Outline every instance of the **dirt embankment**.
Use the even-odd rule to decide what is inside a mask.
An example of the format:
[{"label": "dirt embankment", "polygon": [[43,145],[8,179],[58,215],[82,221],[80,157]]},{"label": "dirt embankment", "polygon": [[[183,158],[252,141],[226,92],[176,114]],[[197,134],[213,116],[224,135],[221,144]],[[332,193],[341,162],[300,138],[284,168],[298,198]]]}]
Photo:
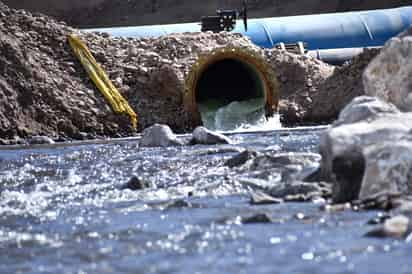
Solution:
[{"label": "dirt embankment", "polygon": [[[195,121],[183,106],[184,85],[191,67],[200,55],[220,47],[232,46],[253,51],[265,58],[275,72],[279,85],[281,98],[280,111],[287,125],[331,120],[336,117],[340,109],[352,98],[364,93],[360,76],[364,67],[373,55],[365,55],[348,65],[338,69],[314,59],[277,50],[261,49],[240,35],[223,33],[219,34],[202,33],[198,34],[183,34],[151,39],[132,39],[116,38],[95,34],[81,34],[98,61],[137,113],[139,119],[138,132],[155,123],[169,124],[176,132],[183,132],[191,129],[200,121]],[[133,134],[128,116],[114,114],[103,97],[89,79],[80,63],[74,56],[67,40],[67,35],[77,30],[40,14],[34,15],[23,10],[15,11],[0,3],[0,143],[6,143],[12,140],[38,135],[46,135],[58,139],[73,138],[78,139],[105,136],[125,136]]]},{"label": "dirt embankment", "polygon": [[[213,15],[218,8],[240,8],[240,0],[210,0],[206,1],[180,0],[87,0],[35,0],[3,0],[6,4],[13,8],[21,8],[31,11],[40,12],[53,16],[59,20],[63,20],[73,26],[81,27],[133,25],[158,24],[197,21],[204,15]],[[277,1],[267,0],[248,0],[250,17],[267,17],[319,13],[398,7],[406,5],[412,5],[412,0],[330,0],[326,1],[322,0],[281,0]]]},{"label": "dirt embankment", "polygon": [[[23,10],[16,11],[0,4],[0,138],[5,139],[25,138],[37,135],[46,135],[57,138],[95,138],[99,136],[123,136],[133,134],[128,116],[114,114],[103,97],[89,79],[79,61],[74,57],[67,40],[67,35],[77,31],[42,15],[34,15]],[[154,39],[120,39],[94,34],[80,34],[96,58],[115,85],[126,98],[138,115],[138,132],[156,122],[170,125],[175,131],[180,132],[190,129],[193,122],[182,106],[183,86],[185,75],[200,53],[231,44],[235,44],[252,49],[261,50],[241,35],[209,34],[196,34],[178,35]]]}]

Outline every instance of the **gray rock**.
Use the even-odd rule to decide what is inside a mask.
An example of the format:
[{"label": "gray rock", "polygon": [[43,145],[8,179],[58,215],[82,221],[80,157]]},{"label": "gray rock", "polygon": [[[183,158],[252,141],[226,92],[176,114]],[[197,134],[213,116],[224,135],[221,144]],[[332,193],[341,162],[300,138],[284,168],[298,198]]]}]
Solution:
[{"label": "gray rock", "polygon": [[365,96],[361,96],[355,98],[343,109],[339,115],[339,119],[334,123],[335,126],[340,125],[353,123],[368,119],[373,118],[380,114],[387,113],[396,113],[394,114],[401,112],[393,105],[387,103],[378,98],[374,97]]},{"label": "gray rock", "polygon": [[46,144],[54,144],[55,142],[50,138],[46,136],[34,136],[28,139],[28,143],[31,145]]},{"label": "gray rock", "polygon": [[366,160],[365,170],[361,190],[360,188],[359,198],[363,199],[375,194],[383,191],[393,193],[399,192],[400,193],[407,194],[412,193],[412,138],[409,140],[399,140],[395,142],[389,141],[374,145],[369,146],[364,149],[364,156]]},{"label": "gray rock", "polygon": [[331,192],[329,184],[319,183],[310,183],[304,182],[297,181],[293,182],[288,182],[282,183],[272,187],[269,191],[269,193],[272,197],[285,199],[283,200],[287,201],[309,201],[315,198],[322,197],[329,197]]},{"label": "gray rock", "polygon": [[225,165],[231,168],[238,166],[240,166],[247,162],[247,161],[256,157],[261,154],[259,152],[247,149],[247,150],[244,151],[227,160],[225,163]]},{"label": "gray rock", "polygon": [[412,215],[412,201],[410,200],[402,200],[398,205],[397,212],[400,212],[402,214]]},{"label": "gray rock", "polygon": [[222,144],[230,144],[232,143],[230,139],[224,135],[216,132],[211,131],[204,127],[197,127],[193,132],[192,136],[193,136],[191,143],[194,144],[203,144],[207,145]]},{"label": "gray rock", "polygon": [[182,145],[182,142],[178,140],[174,133],[172,131],[169,126],[165,125],[156,124],[144,130],[142,137],[139,143],[139,146],[144,147],[160,147],[177,146]]},{"label": "gray rock", "polygon": [[410,222],[409,218],[403,215],[400,215],[396,216],[386,220],[383,225],[367,233],[366,236],[371,237],[387,237],[402,238],[407,236],[410,231]]},{"label": "gray rock", "polygon": [[391,192],[384,189],[383,190],[368,196],[368,197],[361,200],[353,201],[353,207],[357,209],[370,210],[368,209],[377,210],[383,210],[387,211],[391,210],[400,206],[402,194],[398,192]]},{"label": "gray rock", "polygon": [[245,217],[245,216],[241,218],[241,222],[244,224],[248,224],[265,223],[270,223],[274,222],[274,221],[271,216],[270,216],[266,213],[259,213],[254,215]]},{"label": "gray rock", "polygon": [[267,154],[254,158],[246,163],[244,167],[250,170],[254,170],[279,169],[281,172],[282,180],[287,181],[304,180],[312,175],[312,174],[317,172],[320,166],[321,158],[320,154],[314,153],[279,153],[274,155]]},{"label": "gray rock", "polygon": [[283,202],[283,200],[281,199],[275,198],[269,195],[262,192],[253,192],[251,195],[250,203],[253,205],[257,205],[274,204],[279,204]]},{"label": "gray rock", "polygon": [[194,206],[191,203],[184,200],[179,199],[177,200],[173,200],[175,201],[168,202],[164,205],[164,209],[172,209],[187,208],[191,208]]},{"label": "gray rock", "polygon": [[132,190],[140,190],[151,187],[151,184],[147,181],[141,178],[134,176],[126,183],[125,188]]},{"label": "gray rock", "polygon": [[363,77],[365,92],[367,95],[376,96],[394,104],[402,111],[412,111],[412,76],[412,62],[410,61],[412,58],[412,36],[393,37],[384,47],[381,52],[368,66],[364,72]]},{"label": "gray rock", "polygon": [[[406,194],[412,191],[411,184],[411,152],[412,146],[410,135],[412,128],[412,113],[399,113],[391,111],[392,106],[384,107],[382,102],[380,107],[370,107],[364,106],[366,100],[358,100],[358,104],[354,102],[345,109],[345,115],[336,123],[321,137],[320,150],[322,157],[322,169],[323,179],[334,182],[333,187],[333,201],[337,203],[345,202],[357,199],[365,199],[371,196],[380,194],[376,192],[399,192]],[[365,107],[367,113],[373,108],[372,115],[364,115],[368,119],[357,121],[359,116],[359,110]],[[372,106],[376,106],[376,101],[371,101]],[[357,122],[351,123],[344,122],[352,120]],[[351,109],[355,115],[350,117]]]},{"label": "gray rock", "polygon": [[392,217],[392,216],[386,213],[378,213],[378,215],[371,219],[366,223],[369,225],[378,225],[386,223],[384,222],[386,221]]}]

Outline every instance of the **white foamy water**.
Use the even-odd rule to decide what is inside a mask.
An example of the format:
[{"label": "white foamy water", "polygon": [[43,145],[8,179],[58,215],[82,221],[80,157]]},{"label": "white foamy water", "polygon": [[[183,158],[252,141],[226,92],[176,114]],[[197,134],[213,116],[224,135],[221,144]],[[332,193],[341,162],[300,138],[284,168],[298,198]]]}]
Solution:
[{"label": "white foamy water", "polygon": [[266,117],[265,112],[265,103],[264,98],[258,98],[245,101],[235,101],[223,106],[217,102],[209,101],[199,105],[202,121],[204,126],[211,130],[220,131],[233,131],[237,132],[252,131],[266,131],[282,128],[278,113],[272,117]]}]

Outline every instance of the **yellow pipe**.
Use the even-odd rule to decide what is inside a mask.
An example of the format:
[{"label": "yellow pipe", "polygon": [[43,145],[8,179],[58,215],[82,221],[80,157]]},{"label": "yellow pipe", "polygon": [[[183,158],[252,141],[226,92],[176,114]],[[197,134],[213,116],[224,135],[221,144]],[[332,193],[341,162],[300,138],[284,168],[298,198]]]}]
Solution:
[{"label": "yellow pipe", "polygon": [[123,97],[110,80],[104,71],[94,58],[92,54],[84,43],[75,35],[72,34],[68,36],[69,43],[74,53],[82,64],[91,79],[106,99],[110,104],[112,108],[115,113],[125,113],[129,115],[131,122],[133,128],[136,129],[137,125],[137,116],[133,109],[130,106],[125,98]]}]

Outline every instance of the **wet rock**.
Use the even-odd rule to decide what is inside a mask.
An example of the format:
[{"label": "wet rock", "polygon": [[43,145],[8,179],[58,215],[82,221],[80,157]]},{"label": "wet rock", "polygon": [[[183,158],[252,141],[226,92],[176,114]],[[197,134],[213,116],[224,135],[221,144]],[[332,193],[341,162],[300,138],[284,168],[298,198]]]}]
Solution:
[{"label": "wet rock", "polygon": [[401,199],[397,200],[396,207],[396,212],[398,212],[402,214],[411,215],[412,217],[412,199],[410,196],[409,199]]},{"label": "wet rock", "polygon": [[295,181],[296,182],[285,182],[274,186],[269,190],[269,194],[273,197],[277,198],[281,198],[287,201],[309,201],[315,198],[320,197],[329,197],[331,193],[331,188],[329,184],[321,183],[311,183]]},{"label": "wet rock", "polygon": [[[259,173],[255,172],[253,173],[254,177],[253,177],[240,176],[236,177],[236,182],[237,181],[243,185],[254,190],[263,191],[267,191],[281,182],[282,178],[280,173],[276,173],[280,171],[278,170],[271,170],[266,172],[264,171],[260,171]],[[258,178],[255,177],[256,175]],[[264,177],[262,178],[259,177]]]},{"label": "wet rock", "polygon": [[401,198],[402,194],[398,192],[394,192],[392,193],[388,191],[382,190],[384,191],[380,191],[361,200],[355,201],[352,203],[360,209],[365,209],[384,210],[388,211],[398,207],[399,205],[399,201],[397,201]]},{"label": "wet rock", "polygon": [[0,138],[0,145],[9,145],[10,144],[9,140]]},{"label": "wet rock", "polygon": [[321,155],[314,153],[279,153],[274,155],[268,154],[257,157],[246,163],[245,168],[248,168],[250,170],[262,170],[271,169],[275,168],[280,170],[281,172],[282,181],[300,181],[304,180],[312,175],[318,171],[320,167]]},{"label": "wet rock", "polygon": [[46,136],[34,136],[28,139],[28,143],[31,145],[46,144],[52,144],[56,143],[50,138]]},{"label": "wet rock", "polygon": [[353,206],[349,203],[344,203],[346,204],[325,204],[320,206],[320,210],[322,211],[329,212],[339,212],[351,209],[352,207]]},{"label": "wet rock", "polygon": [[140,190],[145,189],[151,187],[151,184],[147,181],[143,179],[136,176],[133,176],[127,183],[124,188],[126,188],[132,190]]},{"label": "wet rock", "polygon": [[412,111],[412,80],[410,76],[412,73],[412,64],[410,61],[412,57],[412,36],[406,32],[399,37],[392,38],[389,42],[386,43],[381,52],[368,66],[363,75],[363,79],[366,91],[366,94],[379,97],[388,102],[390,102],[397,106],[401,111]]},{"label": "wet rock", "polygon": [[182,199],[177,199],[175,200],[165,201],[150,203],[149,206],[153,208],[155,208],[159,210],[170,210],[174,209],[193,208],[201,208],[201,205],[199,204],[195,204]]},{"label": "wet rock", "polygon": [[[333,187],[333,201],[339,203],[359,199],[365,199],[369,196],[373,196],[382,192],[390,193],[399,192],[406,194],[410,193],[412,188],[410,184],[412,159],[410,155],[412,147],[410,132],[412,128],[412,113],[399,113],[389,104],[384,108],[384,103],[371,99],[372,106],[368,109],[365,105],[369,99],[357,99],[343,111],[343,116],[321,137],[320,150],[322,157],[322,174],[325,180],[334,182]],[[358,121],[359,112],[361,108],[367,109],[365,119]],[[353,123],[347,122],[352,120],[357,121]],[[353,111],[354,115],[349,114]]]},{"label": "wet rock", "polygon": [[385,221],[389,220],[391,217],[391,215],[382,213],[379,213],[377,216],[371,219],[366,223],[369,225],[377,225],[385,223]]},{"label": "wet rock", "polygon": [[376,237],[383,238],[387,237],[400,238],[406,237],[410,232],[411,231],[410,224],[410,220],[408,217],[401,215],[397,215],[399,216],[396,216],[386,220],[383,225],[377,228],[372,230],[365,235],[368,237]]},{"label": "wet rock", "polygon": [[247,162],[247,161],[256,157],[261,154],[259,152],[247,149],[247,150],[244,151],[227,160],[225,163],[225,165],[231,168],[238,166],[240,166]]},{"label": "wet rock", "polygon": [[184,200],[178,199],[180,200],[175,200],[167,203],[163,205],[163,207],[166,211],[168,209],[181,208],[191,208],[194,206],[191,203]]},{"label": "wet rock", "polygon": [[250,216],[242,217],[241,219],[241,223],[246,224],[266,223],[273,223],[274,221],[270,215],[266,213],[260,213]]},{"label": "wet rock", "polygon": [[177,138],[170,128],[166,125],[156,124],[144,130],[142,137],[139,143],[139,146],[144,147],[160,147],[177,146],[182,145],[182,142],[177,139]]},{"label": "wet rock", "polygon": [[191,144],[203,144],[207,145],[224,144],[230,144],[232,143],[230,139],[224,135],[216,132],[211,131],[204,127],[198,127],[193,131],[192,136]]},{"label": "wet rock", "polygon": [[251,195],[250,204],[255,205],[275,204],[279,204],[283,202],[283,200],[281,199],[275,198],[269,195],[262,192],[253,192]]}]

